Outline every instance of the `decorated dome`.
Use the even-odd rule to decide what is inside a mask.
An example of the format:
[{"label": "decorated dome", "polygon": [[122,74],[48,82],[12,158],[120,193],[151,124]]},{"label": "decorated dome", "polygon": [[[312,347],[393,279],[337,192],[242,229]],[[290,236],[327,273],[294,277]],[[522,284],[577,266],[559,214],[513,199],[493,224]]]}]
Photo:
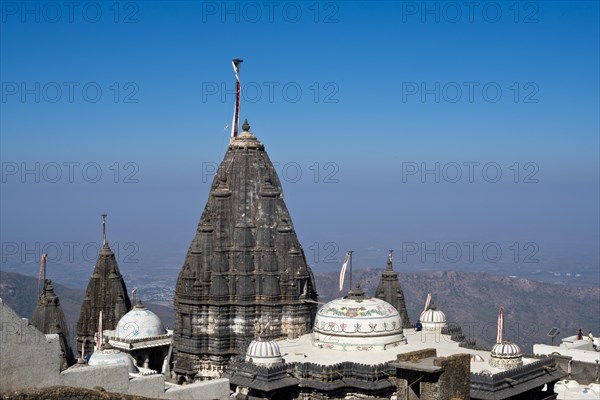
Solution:
[{"label": "decorated dome", "polygon": [[111,348],[104,348],[101,350],[97,350],[93,352],[88,361],[88,365],[92,366],[113,365],[123,365],[127,366],[129,372],[134,373],[139,372],[137,368],[134,364],[131,357],[128,354],[124,353],[117,349]]},{"label": "decorated dome", "polygon": [[246,361],[256,364],[269,366],[282,363],[283,361],[279,345],[274,341],[257,339],[250,342],[246,352]]},{"label": "decorated dome", "polygon": [[520,347],[516,344],[508,341],[503,341],[502,343],[498,343],[494,345],[491,352],[490,365],[498,368],[507,369],[512,368],[516,366],[522,365],[522,355]]},{"label": "decorated dome", "polygon": [[428,300],[426,305],[426,309],[420,314],[419,322],[420,321],[424,330],[437,330],[443,328],[447,326],[446,317],[443,311],[437,309],[436,305],[431,299],[430,295],[428,295]]},{"label": "decorated dome", "polygon": [[403,334],[402,323],[399,313],[392,305],[378,298],[365,298],[364,293],[357,285],[356,289],[350,291],[348,297],[336,299],[322,306],[317,312],[313,332],[313,345],[319,347],[340,350],[382,350],[405,343],[406,341]]},{"label": "decorated dome", "polygon": [[446,321],[446,317],[443,311],[433,309],[429,309],[421,313],[420,317],[420,321],[423,323],[445,323]]},{"label": "decorated dome", "polygon": [[117,338],[131,340],[149,338],[163,335],[167,333],[162,322],[158,316],[150,310],[146,309],[142,303],[138,302],[133,309],[123,316],[118,322],[115,333]]},{"label": "decorated dome", "polygon": [[522,354],[520,348],[517,344],[510,342],[505,341],[502,343],[496,343],[492,349],[492,356],[503,358],[507,358],[520,357]]}]

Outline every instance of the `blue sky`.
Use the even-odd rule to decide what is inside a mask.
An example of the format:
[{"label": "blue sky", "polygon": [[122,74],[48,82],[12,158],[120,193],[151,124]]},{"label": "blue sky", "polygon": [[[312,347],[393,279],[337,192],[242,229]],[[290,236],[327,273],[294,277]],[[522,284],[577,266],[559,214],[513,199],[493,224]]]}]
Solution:
[{"label": "blue sky", "polygon": [[[205,174],[225,153],[234,99],[231,58],[242,57],[241,77],[244,88],[240,117],[249,119],[254,133],[263,141],[282,178],[287,203],[305,251],[315,242],[322,252],[330,241],[338,246],[334,259],[342,258],[344,249],[353,248],[358,265],[383,264],[388,247],[401,251],[404,243],[471,241],[538,244],[540,253],[550,260],[557,255],[583,259],[577,263],[597,268],[599,231],[599,2],[483,2],[472,10],[462,2],[280,2],[270,10],[270,2],[147,2],[81,2],[73,10],[64,2],[2,2],[1,73],[2,243],[38,243],[98,240],[99,214],[108,212],[112,239],[139,243],[141,259],[153,263],[158,243],[180,265],[204,206],[211,177]],[[422,168],[439,170],[439,183],[433,174],[421,176]],[[419,270],[421,260],[406,263],[405,268]],[[474,168],[473,183],[468,181],[469,164]],[[28,175],[21,176],[24,167],[39,171]],[[458,164],[462,177],[452,184]],[[4,254],[3,263],[17,262]],[[321,265],[322,254],[310,263]],[[502,178],[491,183],[499,169]]]}]

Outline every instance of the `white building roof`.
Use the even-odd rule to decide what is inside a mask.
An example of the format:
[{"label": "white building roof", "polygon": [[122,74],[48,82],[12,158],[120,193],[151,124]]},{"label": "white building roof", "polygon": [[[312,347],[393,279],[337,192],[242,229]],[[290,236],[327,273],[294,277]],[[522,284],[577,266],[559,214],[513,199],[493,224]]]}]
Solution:
[{"label": "white building roof", "polygon": [[[534,354],[547,355],[557,354],[565,356],[569,356],[573,358],[573,360],[594,363],[600,359],[600,352],[593,349],[593,342],[586,337],[582,340],[577,340],[575,336],[570,336],[562,339],[561,344],[557,346],[554,346],[542,344],[535,344],[533,347]],[[597,347],[600,349],[600,342]]]},{"label": "white building roof", "polygon": [[[384,349],[377,349],[362,351],[354,351],[342,352],[332,349],[315,347],[312,342],[311,334],[307,334],[295,339],[282,339],[277,341],[286,362],[311,362],[324,365],[332,365],[344,361],[375,365],[391,361],[395,361],[398,354],[431,348],[436,348],[438,356],[445,357],[455,354],[463,353],[480,356],[474,359],[482,358],[485,362],[471,362],[471,373],[485,373],[496,374],[506,370],[490,366],[489,362],[491,355],[490,351],[476,350],[460,347],[458,342],[452,341],[449,335],[445,335],[438,331],[416,331],[412,329],[405,329],[404,333],[407,343],[400,346]],[[523,364],[526,365],[537,360],[530,358],[523,358]]]}]

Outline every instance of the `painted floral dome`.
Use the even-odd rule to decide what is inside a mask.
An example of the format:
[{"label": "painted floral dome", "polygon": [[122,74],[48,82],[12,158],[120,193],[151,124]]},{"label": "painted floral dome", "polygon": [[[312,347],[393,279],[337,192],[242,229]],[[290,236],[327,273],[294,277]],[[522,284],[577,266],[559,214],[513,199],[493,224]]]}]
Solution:
[{"label": "painted floral dome", "polygon": [[112,348],[109,346],[107,346],[101,350],[97,350],[93,352],[88,361],[88,365],[92,366],[113,365],[123,365],[127,366],[129,372],[134,373],[139,372],[137,368],[134,364],[131,357],[128,354],[124,353],[117,349]]},{"label": "painted floral dome", "polygon": [[270,340],[262,340],[258,339],[250,342],[246,352],[245,361],[267,366],[284,363],[283,362],[279,345],[274,341]]},{"label": "painted floral dome", "polygon": [[148,338],[165,335],[167,332],[162,322],[158,316],[150,310],[146,309],[142,303],[138,302],[132,309],[120,319],[117,325],[115,335],[120,339],[126,339],[131,340]]},{"label": "painted floral dome", "polygon": [[499,368],[505,369],[509,369],[517,366],[522,365],[522,355],[520,347],[516,344],[508,341],[503,341],[502,343],[498,343],[494,345],[491,352],[490,365]]},{"label": "painted floral dome", "polygon": [[319,347],[340,350],[380,350],[406,343],[399,313],[392,305],[378,298],[365,298],[363,291],[358,287],[350,291],[348,297],[336,299],[322,306],[317,313],[313,331],[313,345]]}]

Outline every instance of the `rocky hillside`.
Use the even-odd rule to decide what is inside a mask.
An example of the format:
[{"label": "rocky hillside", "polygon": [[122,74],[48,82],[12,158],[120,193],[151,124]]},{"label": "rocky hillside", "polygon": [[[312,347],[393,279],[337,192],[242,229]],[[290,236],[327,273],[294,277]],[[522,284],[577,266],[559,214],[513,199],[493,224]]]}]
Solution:
[{"label": "rocky hillside", "polygon": [[[0,296],[6,304],[12,308],[22,317],[30,319],[37,304],[37,279],[16,273],[5,272],[0,271]],[[65,315],[71,336],[75,334],[81,304],[85,295],[85,291],[83,290],[69,288],[53,281],[53,285],[55,292],[60,299],[61,306]],[[164,324],[169,328],[173,328],[174,316],[171,308],[149,302],[145,304],[161,318]]]},{"label": "rocky hillside", "polygon": [[[444,271],[442,272],[408,273],[399,274],[401,285],[405,294],[409,314],[414,324],[423,307],[427,293],[431,293],[438,306],[446,313],[448,321],[460,325],[467,337],[477,340],[478,345],[490,346],[495,339],[497,313],[500,306],[505,308],[505,337],[518,342],[525,351],[531,351],[532,343],[551,343],[547,333],[554,325],[561,330],[559,337],[575,334],[578,328],[583,328],[586,333],[590,330],[596,335],[600,335],[600,287],[559,285],[523,279],[459,271]],[[14,273],[0,272],[0,297],[21,316],[31,318],[36,303],[37,279]],[[54,283],[55,290],[60,300],[73,336],[84,292]],[[340,296],[337,273],[321,273],[316,278],[321,303]],[[354,281],[359,280],[368,294],[373,294],[382,270],[373,268],[354,271]],[[147,303],[150,309],[158,314],[167,326],[172,327],[174,318],[172,308],[157,304]]]},{"label": "rocky hillside", "polygon": [[[596,335],[600,335],[600,287],[559,285],[524,279],[457,271],[441,271],[421,273],[400,273],[399,277],[405,296],[411,322],[414,323],[423,309],[427,293],[431,293],[439,308],[446,313],[448,321],[461,325],[465,334],[477,340],[478,345],[491,345],[495,340],[498,308],[502,306],[505,311],[505,335],[508,339],[517,341],[526,350],[530,351],[533,343],[551,343],[547,334],[554,325],[560,329],[559,337],[575,334],[578,328],[583,328],[586,333],[590,330]],[[327,273],[318,276],[320,301],[327,301],[338,296],[338,273]],[[354,272],[354,281],[360,280],[365,290],[372,295],[377,285],[382,269],[362,269]]]}]

